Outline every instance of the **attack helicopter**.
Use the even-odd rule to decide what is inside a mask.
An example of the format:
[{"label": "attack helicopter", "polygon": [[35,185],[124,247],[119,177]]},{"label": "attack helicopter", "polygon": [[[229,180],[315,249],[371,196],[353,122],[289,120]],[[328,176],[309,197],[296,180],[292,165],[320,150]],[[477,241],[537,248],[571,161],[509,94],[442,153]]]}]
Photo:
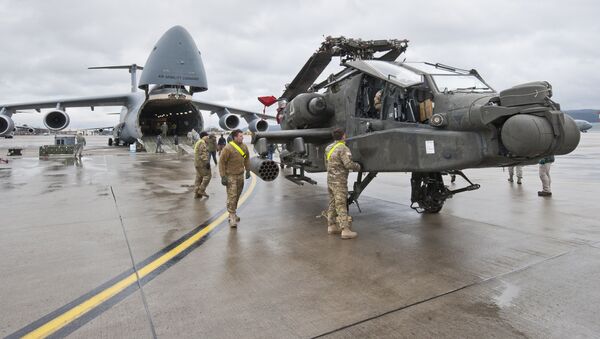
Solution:
[{"label": "attack helicopter", "polygon": [[[251,170],[263,180],[272,181],[278,176],[278,165],[266,158],[268,144],[282,144],[281,164],[293,168],[293,173],[285,177],[298,184],[315,183],[306,173],[326,171],[324,150],[332,141],[331,131],[337,127],[345,129],[348,137],[346,143],[352,152],[354,160],[363,165],[348,197],[348,204],[355,203],[369,183],[381,172],[411,172],[411,207],[420,213],[439,213],[447,199],[458,193],[479,189],[479,185],[469,181],[463,169],[535,164],[544,156],[569,154],[579,143],[580,133],[573,119],[560,110],[560,105],[552,100],[552,86],[544,81],[526,83],[498,92],[488,85],[475,69],[468,70],[437,63],[396,61],[407,49],[409,40],[364,40],[341,37],[327,37],[276,101],[278,105],[278,121],[282,130],[255,133],[252,142],[258,155],[251,160]],[[342,70],[319,83],[314,83],[334,57],[340,57]],[[469,185],[452,190],[443,183],[448,174],[460,175]]]}]

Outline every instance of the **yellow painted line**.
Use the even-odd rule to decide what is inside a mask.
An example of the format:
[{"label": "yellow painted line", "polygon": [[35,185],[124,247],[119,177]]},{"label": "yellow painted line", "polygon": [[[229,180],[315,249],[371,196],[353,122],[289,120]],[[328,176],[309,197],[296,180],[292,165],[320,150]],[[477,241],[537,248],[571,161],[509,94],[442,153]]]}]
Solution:
[{"label": "yellow painted line", "polygon": [[[132,274],[123,279],[69,310],[34,330],[23,336],[22,338],[44,338],[52,334],[101,304],[133,284],[137,282],[136,273]],[[225,212],[204,228],[173,249],[138,270],[139,279],[142,279],[149,274],[188,248],[203,237],[221,223],[226,220],[229,212]],[[252,180],[248,190],[239,199],[238,206],[242,205],[254,189],[256,185],[256,176],[252,173]]]}]

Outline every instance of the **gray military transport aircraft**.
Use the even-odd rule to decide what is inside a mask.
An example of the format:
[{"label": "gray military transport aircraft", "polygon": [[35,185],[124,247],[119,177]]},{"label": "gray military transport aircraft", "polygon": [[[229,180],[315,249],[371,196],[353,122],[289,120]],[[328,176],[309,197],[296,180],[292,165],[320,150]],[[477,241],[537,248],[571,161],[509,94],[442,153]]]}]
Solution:
[{"label": "gray military transport aircraft", "polygon": [[[324,150],[331,141],[331,130],[335,127],[345,128],[348,136],[347,145],[352,151],[354,159],[362,164],[362,169],[349,195],[349,203],[355,202],[366,187],[379,172],[412,172],[411,185],[411,207],[419,212],[438,213],[446,200],[454,194],[479,188],[462,173],[462,169],[533,164],[545,156],[567,154],[575,149],[580,139],[580,132],[572,118],[560,111],[560,106],[551,100],[552,86],[544,81],[523,84],[498,92],[492,89],[474,69],[466,70],[435,63],[394,61],[407,50],[408,40],[364,40],[328,37],[318,50],[312,55],[278,100],[279,112],[277,117],[282,131],[257,132],[252,140],[259,157],[251,159],[252,171],[264,180],[273,180],[278,174],[278,167],[265,158],[268,144],[280,144],[286,149],[280,153],[282,164],[293,168],[293,174],[285,177],[297,183],[314,181],[305,176],[305,172],[321,172],[326,170]],[[330,76],[324,82],[313,84],[334,56],[340,56],[343,70]],[[444,185],[443,175],[458,174],[468,182],[467,187],[452,190]],[[375,95],[382,99],[376,104]],[[363,172],[369,173],[363,179]]]},{"label": "gray military transport aircraft", "polygon": [[[70,120],[65,108],[72,107],[89,107],[93,110],[96,106],[123,106],[120,115],[120,120],[113,130],[114,143],[109,139],[109,144],[143,142],[142,138],[155,136],[160,133],[160,126],[164,121],[169,127],[169,134],[185,135],[193,129],[200,132],[204,126],[201,110],[211,111],[219,116],[219,124],[223,129],[230,130],[237,128],[240,122],[237,113],[247,121],[249,130],[254,132],[267,131],[269,126],[266,120],[273,117],[267,115],[193,99],[193,93],[207,90],[207,80],[200,52],[190,34],[182,26],[175,26],[168,30],[158,41],[152,50],[144,67],[136,65],[95,67],[90,68],[130,69],[132,85],[131,93],[112,95],[11,104],[0,104],[0,136],[9,135],[14,129],[14,123],[11,117],[17,110],[33,109],[39,112],[43,109],[50,109],[42,120],[49,130],[58,131],[68,127]],[[136,70],[142,70],[139,87],[136,86]],[[172,125],[176,125],[176,130],[171,130]],[[144,92],[136,91],[138,87]]]}]

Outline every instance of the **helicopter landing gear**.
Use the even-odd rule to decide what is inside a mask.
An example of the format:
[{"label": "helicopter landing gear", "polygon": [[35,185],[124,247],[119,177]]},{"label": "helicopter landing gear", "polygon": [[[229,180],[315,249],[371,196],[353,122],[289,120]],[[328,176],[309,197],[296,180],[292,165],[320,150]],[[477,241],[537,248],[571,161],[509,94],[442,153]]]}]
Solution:
[{"label": "helicopter landing gear", "polygon": [[460,189],[454,190],[449,190],[444,184],[442,177],[442,173],[438,172],[427,172],[423,173],[417,172],[412,172],[411,185],[412,189],[411,196],[411,203],[410,207],[419,213],[439,213],[443,206],[446,199],[451,198],[454,194],[474,190],[480,188],[480,184],[474,184],[460,171],[451,171],[450,174],[461,175],[470,185]]},{"label": "helicopter landing gear", "polygon": [[442,208],[445,201],[451,194],[449,190],[444,185],[441,173],[437,172],[426,173],[412,172],[411,185],[412,189],[411,196],[411,203],[410,207],[419,213],[438,213]]}]

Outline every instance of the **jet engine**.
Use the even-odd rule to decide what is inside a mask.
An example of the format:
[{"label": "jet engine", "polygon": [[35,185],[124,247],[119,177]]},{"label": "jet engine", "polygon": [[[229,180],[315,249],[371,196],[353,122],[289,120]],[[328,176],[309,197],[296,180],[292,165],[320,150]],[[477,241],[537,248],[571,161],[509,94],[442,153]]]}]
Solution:
[{"label": "jet engine", "polygon": [[248,123],[248,129],[252,132],[254,133],[259,132],[265,132],[267,131],[269,127],[267,121],[266,121],[262,119],[254,119]]},{"label": "jet engine", "polygon": [[279,173],[279,166],[275,161],[267,159],[256,157],[252,157],[250,160],[250,170],[254,173],[261,179],[265,181],[272,181],[276,179]]},{"label": "jet engine", "polygon": [[46,114],[43,120],[44,124],[49,130],[58,131],[63,129],[67,127],[70,123],[70,119],[66,112],[57,109],[49,112]]},{"label": "jet engine", "polygon": [[0,136],[4,136],[10,134],[14,129],[14,123],[12,119],[8,116],[4,115],[0,115]]},{"label": "jet engine", "polygon": [[232,130],[237,128],[239,124],[240,121],[238,116],[237,115],[229,114],[225,114],[221,116],[220,115],[219,123],[220,127],[226,130]]}]

